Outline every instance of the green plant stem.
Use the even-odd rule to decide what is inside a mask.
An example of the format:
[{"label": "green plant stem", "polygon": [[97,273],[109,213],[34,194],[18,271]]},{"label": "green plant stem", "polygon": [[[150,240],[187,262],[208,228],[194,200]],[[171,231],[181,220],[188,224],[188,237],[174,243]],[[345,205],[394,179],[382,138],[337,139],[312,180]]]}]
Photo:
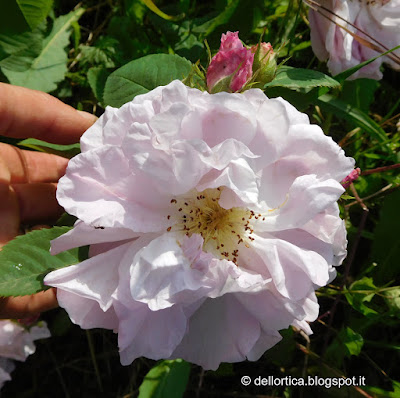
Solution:
[{"label": "green plant stem", "polygon": [[88,342],[90,352],[93,365],[96,375],[99,388],[100,392],[103,392],[103,389],[102,382],[98,365],[96,358],[96,354],[94,348],[93,340],[91,334],[89,330],[86,330],[86,334]]}]

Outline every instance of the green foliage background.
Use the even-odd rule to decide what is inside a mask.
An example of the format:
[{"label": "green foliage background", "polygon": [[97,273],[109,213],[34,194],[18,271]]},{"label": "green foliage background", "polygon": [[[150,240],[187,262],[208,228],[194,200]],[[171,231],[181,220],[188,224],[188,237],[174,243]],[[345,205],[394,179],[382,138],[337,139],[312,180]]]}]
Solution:
[{"label": "green foliage background", "polygon": [[[345,82],[343,76],[330,77],[325,65],[317,60],[311,51],[306,7],[298,0],[225,0],[209,1],[181,0],[152,2],[147,0],[84,0],[78,4],[68,0],[12,0],[0,5],[0,80],[50,93],[77,108],[101,115],[106,105],[119,106],[132,97],[168,80],[173,74],[188,75],[191,61],[207,66],[208,56],[204,43],[206,39],[213,53],[218,49],[221,35],[228,30],[240,32],[240,38],[247,44],[257,43],[261,34],[279,51],[280,61],[287,60],[275,79],[264,89],[269,97],[282,96],[306,113],[342,146],[364,173],[339,203],[348,228],[349,254],[335,281],[317,292],[321,307],[319,319],[311,325],[315,334],[308,339],[292,328],[281,332],[285,339],[254,363],[223,364],[215,373],[181,361],[164,361],[158,364],[146,359],[138,359],[130,366],[122,367],[119,363],[115,334],[102,330],[84,331],[71,323],[62,309],[43,314],[50,327],[53,337],[38,344],[37,352],[13,371],[13,380],[4,385],[2,397],[181,397],[249,397],[254,396],[295,397],[400,397],[400,310],[400,214],[398,210],[400,201],[398,164],[400,100],[396,88],[400,86],[399,74],[386,68],[382,81],[363,79]],[[365,376],[366,387],[314,388],[241,386],[240,379],[243,375],[254,377],[304,377],[317,375],[321,377]],[[26,139],[21,145],[37,150],[60,153],[70,157],[80,149],[76,146],[61,147]],[[157,79],[152,79],[152,69],[157,71]],[[129,84],[120,84],[120,79],[129,79]],[[79,259],[79,252],[68,254]],[[3,255],[1,269],[7,264]]]}]

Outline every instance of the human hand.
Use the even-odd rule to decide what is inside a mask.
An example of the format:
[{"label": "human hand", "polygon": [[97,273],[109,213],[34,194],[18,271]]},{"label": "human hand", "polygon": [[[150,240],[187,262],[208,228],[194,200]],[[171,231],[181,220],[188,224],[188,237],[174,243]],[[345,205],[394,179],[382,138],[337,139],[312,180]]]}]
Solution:
[{"label": "human hand", "polygon": [[[51,154],[22,150],[11,145],[0,143],[0,248],[18,235],[21,231],[21,225],[42,225],[55,220],[62,214],[63,210],[58,204],[55,196],[57,180],[64,174],[68,161],[67,159]],[[78,111],[46,93],[0,83],[0,134],[11,138],[35,138],[58,144],[69,144],[78,142],[83,132],[93,124],[97,117],[88,113]],[[31,296],[0,298],[0,318],[25,318],[58,306],[54,288]]]}]

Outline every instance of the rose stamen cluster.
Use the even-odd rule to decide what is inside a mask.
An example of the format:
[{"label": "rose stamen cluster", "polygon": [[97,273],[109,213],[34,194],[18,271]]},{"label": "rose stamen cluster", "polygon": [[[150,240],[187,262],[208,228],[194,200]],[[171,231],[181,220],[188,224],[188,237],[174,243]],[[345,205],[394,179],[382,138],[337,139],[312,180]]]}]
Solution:
[{"label": "rose stamen cluster", "polygon": [[251,235],[255,232],[251,223],[252,218],[257,219],[266,220],[261,214],[255,214],[254,211],[239,207],[234,207],[229,209],[225,209],[219,205],[219,201],[222,188],[208,189],[200,193],[196,192],[182,198],[171,199],[171,203],[174,207],[174,216],[168,215],[167,218],[175,223],[167,228],[167,232],[175,232],[179,231],[190,238],[194,234],[199,234],[204,240],[203,247],[203,251],[211,253],[221,259],[225,258],[231,261],[237,265],[240,245],[249,248],[249,243],[255,239]]}]

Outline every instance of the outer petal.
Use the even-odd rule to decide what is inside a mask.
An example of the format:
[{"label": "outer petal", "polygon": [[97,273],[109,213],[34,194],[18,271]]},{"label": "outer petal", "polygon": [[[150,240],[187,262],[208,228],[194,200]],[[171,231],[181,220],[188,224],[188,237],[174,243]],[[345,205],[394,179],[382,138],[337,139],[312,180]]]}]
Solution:
[{"label": "outer petal", "polygon": [[79,155],[71,159],[66,174],[59,182],[57,193],[57,198],[60,204],[71,214],[75,215],[87,224],[100,227],[106,227],[129,228],[135,231],[146,232],[153,232],[167,227],[166,218],[159,217],[165,212],[169,202],[167,193],[163,195],[149,179],[137,174],[129,168],[127,161],[120,148],[106,146]]},{"label": "outer petal", "polygon": [[276,331],[270,331],[266,332],[262,330],[259,338],[251,350],[247,353],[247,359],[251,361],[257,361],[267,350],[271,348],[281,340],[282,336]]},{"label": "outer petal", "polygon": [[[275,162],[269,166],[263,169],[260,181],[260,192],[261,200],[265,200],[273,208],[279,206],[285,199],[286,195],[296,178],[301,176],[314,174],[318,180],[323,181],[329,179],[334,179],[339,182],[348,175],[354,166],[354,159],[345,156],[344,151],[329,137],[325,136],[320,128],[316,125],[302,124],[291,125],[286,142],[286,146],[282,151],[280,158]],[[335,163],[335,167],[331,166]]]},{"label": "outer petal", "polygon": [[132,231],[133,230],[122,228],[97,228],[87,225],[81,221],[79,219],[75,224],[73,229],[51,242],[51,254],[54,255],[72,248],[101,243],[123,241],[127,239],[132,239],[139,236],[139,234]]},{"label": "outer petal", "polygon": [[235,297],[235,295],[228,294],[216,299],[208,299],[204,303],[194,314],[190,319],[188,332],[172,355],[171,358],[182,358],[190,362],[196,363],[206,369],[216,370],[221,362],[237,362],[245,360],[247,355],[252,349],[260,337],[260,326],[257,320],[252,316],[248,312]]},{"label": "outer petal", "polygon": [[313,283],[319,286],[324,286],[327,282],[329,278],[329,268],[328,264],[324,258],[316,252],[310,250],[302,249],[300,242],[300,247],[281,239],[269,238],[267,234],[253,236],[255,239],[252,243],[252,248],[262,257],[265,262],[265,266],[268,270],[277,289],[283,296],[294,300],[298,300],[306,296],[313,286]]},{"label": "outer petal", "polygon": [[78,295],[62,289],[57,289],[57,299],[60,307],[66,309],[70,318],[73,323],[78,325],[83,329],[101,328],[110,329],[116,331],[118,328],[118,321],[113,307],[111,307],[105,311],[102,310],[98,302],[95,300]]},{"label": "outer petal", "polygon": [[262,198],[266,201],[265,206],[269,207],[268,214],[263,221],[257,219],[253,225],[257,231],[278,231],[293,228],[301,227],[323,210],[335,203],[344,191],[344,189],[339,182],[329,179],[321,181],[314,175],[305,175],[296,178],[282,202],[278,204],[276,208],[273,208],[276,202],[270,200],[268,192],[264,186]]},{"label": "outer petal", "polygon": [[[121,114],[124,110],[120,111],[116,108],[111,107],[107,106],[104,113],[98,120],[98,121],[89,128],[82,137],[80,141],[81,147],[81,151],[86,152],[93,149],[99,148],[104,145],[105,145],[108,140],[108,135],[115,137],[123,130],[126,123],[124,119]],[[128,108],[125,104],[124,109]],[[103,133],[107,130],[107,134]]]},{"label": "outer petal", "polygon": [[49,273],[45,276],[44,283],[47,285],[76,294],[81,297],[97,301],[103,311],[107,311],[112,304],[112,300],[111,296],[118,286],[118,268],[124,256],[134,243],[129,242],[115,248],[97,256],[88,259],[79,264],[60,269]]},{"label": "outer petal", "polygon": [[137,96],[134,102],[130,102],[124,105],[120,109],[107,106],[104,113],[93,126],[88,129],[82,137],[80,142],[82,152],[86,152],[90,150],[97,149],[105,145],[120,146],[125,136],[129,131],[133,123],[144,123],[149,122],[155,112],[153,106],[151,99],[157,94],[157,90],[153,90],[152,95],[142,96]]},{"label": "outer petal", "polygon": [[128,366],[135,359],[141,356],[156,360],[169,357],[177,345],[182,340],[187,328],[187,318],[181,306],[174,306],[170,308],[158,311],[151,311],[147,305],[132,300],[127,307],[120,301],[115,301],[115,309],[119,320],[118,333],[118,342],[119,346],[121,363]]},{"label": "outer petal", "polygon": [[[196,304],[191,310],[185,309],[182,306],[176,305],[166,309],[158,311],[153,311],[149,309],[148,305],[134,300],[131,294],[129,274],[130,262],[126,261],[119,268],[120,282],[117,291],[113,294],[114,302],[114,306],[118,319],[118,342],[120,351],[121,363],[125,365],[129,364],[136,358],[140,356],[145,356],[152,359],[168,358],[182,339],[187,329],[187,319],[196,308]],[[135,244],[137,248],[146,246],[152,241],[151,237],[147,238],[140,238],[141,242]],[[133,258],[131,253],[127,253],[127,257]]]},{"label": "outer petal", "polygon": [[270,286],[270,289],[259,292],[255,294],[249,294],[241,293],[235,294],[236,298],[243,306],[260,324],[264,332],[271,334],[275,331],[285,329],[290,326],[294,319],[298,317],[301,321],[305,316],[301,303],[292,302],[289,300],[284,298],[275,290],[273,286]]},{"label": "outer petal", "polygon": [[312,334],[312,330],[308,324],[308,322],[312,322],[316,320],[318,316],[319,312],[319,306],[314,291],[312,291],[306,299],[302,305],[307,315],[302,320],[298,319],[295,319],[292,325],[302,330],[308,334],[308,335]]},{"label": "outer petal", "polygon": [[[289,123],[294,124],[300,118],[304,121],[304,116],[292,107],[288,107],[286,102],[276,99],[271,99],[267,101],[264,94],[259,89],[247,90],[243,95],[248,100],[253,103],[254,108],[252,117],[256,119],[257,123],[256,133],[253,139],[249,144],[249,149],[259,157],[252,162],[252,169],[257,172],[275,161],[281,156],[281,152],[285,146],[289,129]],[[262,100],[259,98],[261,93]]]},{"label": "outer petal", "polygon": [[335,266],[341,265],[347,253],[346,249],[347,243],[346,234],[346,230],[344,222],[339,215],[339,209],[337,203],[335,203],[324,211],[318,214],[301,228],[316,237],[320,240],[332,246],[333,258],[332,264]]}]

